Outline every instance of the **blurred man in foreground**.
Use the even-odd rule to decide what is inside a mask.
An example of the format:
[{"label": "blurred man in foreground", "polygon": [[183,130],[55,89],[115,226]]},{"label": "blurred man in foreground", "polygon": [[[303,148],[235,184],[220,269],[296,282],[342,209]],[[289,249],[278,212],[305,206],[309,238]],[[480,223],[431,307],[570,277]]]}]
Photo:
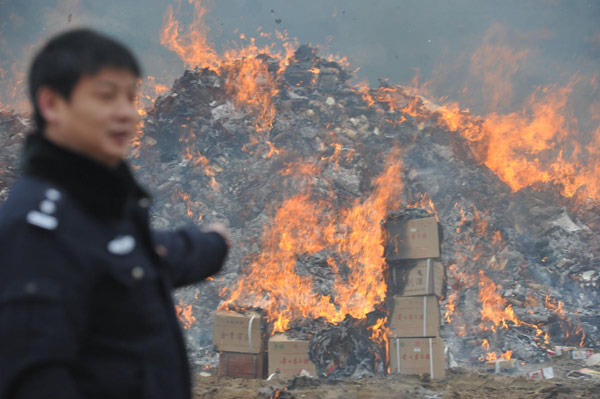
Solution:
[{"label": "blurred man in foreground", "polygon": [[9,197],[0,209],[0,398],[103,398],[191,398],[190,376],[184,343],[170,294],[173,288],[197,282],[220,271],[228,248],[225,228],[220,224],[208,226],[204,231],[191,227],[174,232],[156,232],[150,229],[148,216],[149,196],[136,182],[124,158],[139,118],[134,106],[140,69],[134,56],[118,42],[89,30],[74,30],[55,37],[35,57],[29,73],[29,87],[37,130],[26,139],[23,160],[23,176],[13,187]]}]

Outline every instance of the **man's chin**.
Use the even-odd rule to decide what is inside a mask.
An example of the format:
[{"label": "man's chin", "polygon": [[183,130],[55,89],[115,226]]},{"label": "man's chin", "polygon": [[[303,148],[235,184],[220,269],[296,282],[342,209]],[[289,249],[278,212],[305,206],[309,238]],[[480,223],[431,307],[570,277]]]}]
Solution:
[{"label": "man's chin", "polygon": [[118,166],[126,157],[127,153],[127,148],[121,149],[123,148],[115,147],[117,148],[112,148],[104,153],[104,157],[105,161],[109,166],[114,167]]}]

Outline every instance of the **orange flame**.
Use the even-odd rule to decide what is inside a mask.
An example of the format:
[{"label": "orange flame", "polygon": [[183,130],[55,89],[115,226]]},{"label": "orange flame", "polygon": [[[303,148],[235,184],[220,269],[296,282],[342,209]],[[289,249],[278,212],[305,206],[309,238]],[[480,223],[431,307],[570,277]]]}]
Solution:
[{"label": "orange flame", "polygon": [[424,193],[426,194],[423,194],[420,200],[412,204],[407,205],[407,208],[419,208],[424,209],[435,216],[437,221],[440,222],[439,216],[438,215],[434,204],[432,198],[428,195],[430,194]]},{"label": "orange flame", "polygon": [[160,43],[164,46],[178,55],[184,62],[187,68],[191,68],[198,66],[206,66],[217,67],[219,64],[219,59],[215,51],[208,42],[207,38],[208,28],[204,23],[203,18],[207,11],[202,5],[200,1],[193,1],[194,10],[193,12],[194,18],[189,28],[182,35],[179,21],[174,17],[175,12],[171,4],[168,6],[163,19],[163,26],[160,33]]},{"label": "orange flame", "polygon": [[[497,327],[508,329],[507,321],[511,321],[515,325],[519,325],[519,321],[514,313],[512,305],[506,305],[506,301],[498,292],[498,286],[480,270],[479,275],[479,288],[480,286],[479,298],[482,303],[481,318],[482,321],[481,328],[485,330],[489,328],[495,332]],[[490,322],[491,326],[484,323]]]},{"label": "orange flame", "polygon": [[[389,329],[386,325],[387,321],[387,316],[377,320],[376,323],[366,328],[371,331],[370,340],[377,343],[383,343],[385,349],[384,354],[389,354],[389,336],[391,335],[391,331]],[[383,359],[379,359],[385,366],[387,363],[387,357]],[[375,370],[377,367],[375,365]]]},{"label": "orange flame", "polygon": [[[282,71],[281,67],[289,63],[288,59],[293,55],[293,45],[285,35],[277,31],[277,36],[286,54],[274,51],[274,44],[259,48],[255,43],[255,38],[249,38],[249,44],[243,47],[228,50],[219,55],[208,40],[207,36],[209,29],[203,21],[207,10],[200,0],[189,0],[194,8],[194,18],[192,24],[184,30],[175,16],[176,10],[171,5],[166,10],[160,36],[161,44],[170,50],[176,53],[188,68],[201,67],[210,67],[220,76],[225,78],[225,90],[231,95],[236,106],[243,108],[255,116],[256,120],[255,127],[258,132],[270,131],[276,115],[276,110],[272,100],[279,91],[276,84],[277,75]],[[274,74],[270,72],[268,62],[261,55],[278,62],[280,68]],[[240,39],[246,39],[245,35],[241,34]]]},{"label": "orange flame", "polygon": [[455,302],[458,294],[458,292],[454,291],[448,297],[446,308],[444,315],[445,320],[446,319],[447,323],[451,323],[451,316],[454,314],[456,306]]},{"label": "orange flame", "polygon": [[559,317],[561,328],[564,334],[563,341],[566,343],[578,343],[579,346],[584,346],[586,336],[585,331],[577,315],[575,324],[572,319],[572,318],[565,314],[563,307],[564,305],[562,301],[554,299],[547,295],[545,298],[545,307],[555,313]]},{"label": "orange flame", "polygon": [[486,355],[482,354],[479,358],[482,362],[483,360],[488,361],[495,361],[500,359],[505,360],[509,360],[512,358],[513,350],[509,350],[499,355],[495,351],[489,352],[490,346],[488,339],[483,339],[481,346],[485,354]]},{"label": "orange flame", "polygon": [[187,305],[180,301],[178,305],[175,305],[176,313],[178,318],[184,329],[188,329],[196,322],[196,318],[193,315],[192,305]]},{"label": "orange flame", "polygon": [[[414,109],[417,115],[437,115],[441,125],[451,131],[460,133],[470,144],[476,159],[487,166],[514,191],[547,183],[555,185],[565,197],[573,197],[577,194],[584,198],[600,199],[600,183],[596,177],[600,171],[599,155],[600,133],[599,105],[592,101],[587,115],[591,122],[586,130],[580,129],[581,122],[574,114],[570,101],[577,88],[585,86],[597,89],[597,75],[588,80],[579,75],[574,75],[567,84],[562,86],[554,85],[537,88],[515,112],[501,112],[512,102],[513,90],[511,80],[523,62],[533,52],[529,49],[516,47],[510,43],[505,29],[498,25],[493,25],[487,33],[480,48],[471,56],[470,77],[464,90],[471,98],[479,85],[483,96],[482,102],[492,111],[479,118],[471,115],[468,109],[463,109],[454,101],[440,106],[421,98],[423,107]],[[419,88],[406,89],[411,94],[418,96]],[[423,86],[432,86],[431,81]]]}]

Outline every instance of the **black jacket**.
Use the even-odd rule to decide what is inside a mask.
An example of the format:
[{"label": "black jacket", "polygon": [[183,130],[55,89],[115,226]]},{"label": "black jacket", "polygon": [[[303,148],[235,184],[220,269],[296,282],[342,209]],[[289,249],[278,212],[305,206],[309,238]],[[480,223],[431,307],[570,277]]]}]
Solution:
[{"label": "black jacket", "polygon": [[205,233],[193,227],[170,233],[153,232],[149,226],[148,197],[136,183],[125,162],[113,171],[87,158],[65,150],[51,143],[38,134],[29,137],[25,146],[24,175],[14,186],[7,200],[0,209],[0,398],[103,398],[191,398],[190,375],[182,334],[175,313],[171,295],[172,288],[197,282],[219,271],[226,255],[227,245],[218,233]]}]

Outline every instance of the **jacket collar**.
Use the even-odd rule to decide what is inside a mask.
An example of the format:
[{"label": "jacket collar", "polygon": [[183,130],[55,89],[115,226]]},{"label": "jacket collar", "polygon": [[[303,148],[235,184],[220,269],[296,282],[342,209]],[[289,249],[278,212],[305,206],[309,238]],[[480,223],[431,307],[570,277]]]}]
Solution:
[{"label": "jacket collar", "polygon": [[119,218],[123,216],[130,201],[149,197],[147,193],[139,186],[132,174],[126,162],[122,162],[117,168],[111,169],[100,163],[89,158],[61,147],[49,141],[41,133],[37,132],[28,136],[26,140],[22,167],[25,175],[46,179],[62,188],[77,202],[93,215],[99,218]]}]

